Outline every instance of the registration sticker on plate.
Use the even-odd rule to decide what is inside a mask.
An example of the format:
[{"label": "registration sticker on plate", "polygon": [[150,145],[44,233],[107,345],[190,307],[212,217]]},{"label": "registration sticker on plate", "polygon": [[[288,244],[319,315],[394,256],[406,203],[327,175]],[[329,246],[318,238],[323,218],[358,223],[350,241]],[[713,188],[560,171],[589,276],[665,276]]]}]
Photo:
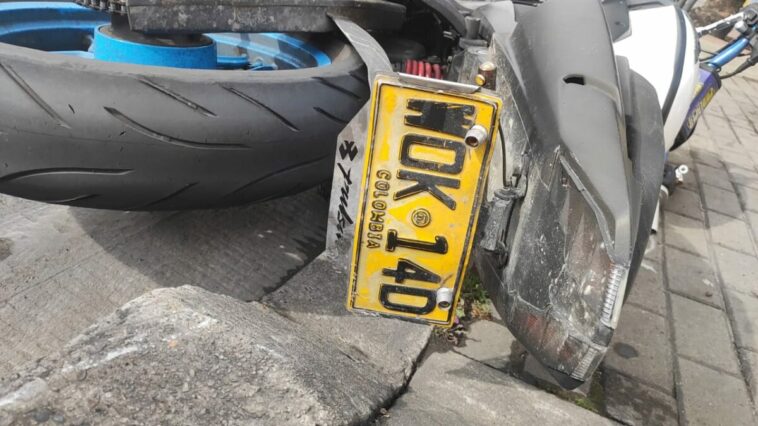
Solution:
[{"label": "registration sticker on plate", "polygon": [[[459,93],[407,83],[395,77],[379,75],[374,82],[366,152],[351,266],[348,300],[349,309],[403,317],[440,325],[451,325],[471,249],[496,132],[501,102],[497,97],[482,93]],[[481,138],[465,138],[472,128],[479,131]]]}]

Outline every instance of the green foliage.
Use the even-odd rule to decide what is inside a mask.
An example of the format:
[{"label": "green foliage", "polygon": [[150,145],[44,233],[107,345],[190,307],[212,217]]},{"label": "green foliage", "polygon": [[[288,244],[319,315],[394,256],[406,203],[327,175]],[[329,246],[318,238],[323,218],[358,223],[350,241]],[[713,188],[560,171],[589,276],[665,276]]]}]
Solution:
[{"label": "green foliage", "polygon": [[479,304],[487,304],[489,298],[484,288],[478,273],[472,269],[465,277],[462,292],[462,296],[465,300],[469,300]]},{"label": "green foliage", "polygon": [[469,319],[478,318],[486,318],[491,316],[489,297],[485,290],[478,274],[474,269],[470,269],[464,279],[460,302],[456,312],[457,317]]}]

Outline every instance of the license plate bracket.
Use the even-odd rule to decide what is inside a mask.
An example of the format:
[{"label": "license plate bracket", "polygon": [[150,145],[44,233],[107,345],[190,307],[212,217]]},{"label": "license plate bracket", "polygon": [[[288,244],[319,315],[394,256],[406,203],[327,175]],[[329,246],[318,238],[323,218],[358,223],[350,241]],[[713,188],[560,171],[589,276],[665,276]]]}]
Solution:
[{"label": "license plate bracket", "polygon": [[484,92],[466,93],[457,91],[458,85],[437,81],[432,85],[406,81],[395,75],[378,74],[375,80],[372,94],[366,154],[363,168],[349,281],[348,309],[448,326],[452,324],[470,254],[492,153],[502,103],[498,97]]}]

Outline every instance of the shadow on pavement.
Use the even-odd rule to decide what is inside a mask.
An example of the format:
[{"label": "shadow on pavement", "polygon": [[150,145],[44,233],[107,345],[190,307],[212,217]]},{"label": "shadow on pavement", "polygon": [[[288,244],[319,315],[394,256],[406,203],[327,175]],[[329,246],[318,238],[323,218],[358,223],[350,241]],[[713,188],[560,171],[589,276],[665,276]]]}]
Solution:
[{"label": "shadow on pavement", "polygon": [[[191,211],[172,213],[119,244],[113,245],[113,233],[107,230],[109,219],[125,213],[71,208],[71,213],[85,231],[116,260],[148,277],[160,287],[174,287],[182,285],[192,285],[247,301],[256,300],[280,286],[323,250],[326,226],[327,202],[312,190],[298,195],[265,203],[221,210]],[[134,215],[151,215],[151,213],[130,213]]]},{"label": "shadow on pavement", "polygon": [[25,363],[52,353],[90,325],[127,302],[156,288],[191,285],[246,301],[256,300],[280,286],[322,251],[325,237],[327,202],[313,190],[287,198],[256,205],[220,210],[157,213],[102,211],[43,204],[0,196],[0,255],[0,350],[0,376],[11,373]]}]

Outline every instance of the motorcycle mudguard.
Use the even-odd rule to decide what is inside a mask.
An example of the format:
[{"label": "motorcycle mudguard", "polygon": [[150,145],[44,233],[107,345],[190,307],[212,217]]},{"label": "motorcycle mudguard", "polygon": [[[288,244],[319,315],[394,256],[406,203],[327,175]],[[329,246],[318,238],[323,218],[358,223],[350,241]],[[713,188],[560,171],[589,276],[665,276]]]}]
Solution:
[{"label": "motorcycle mudguard", "polygon": [[383,0],[293,0],[285,2],[278,0],[98,0],[103,4],[117,5],[128,18],[131,30],[149,34],[167,34],[223,32],[330,32],[336,29],[329,15],[339,16],[352,21],[367,30],[390,31],[398,30],[404,21],[405,9],[404,5]]},{"label": "motorcycle mudguard", "polygon": [[517,153],[519,167],[506,168],[505,187],[498,190],[483,212],[480,238],[475,253],[476,267],[495,305],[511,331],[563,386],[570,389],[589,379],[608,349],[628,284],[632,282],[647,244],[662,174],[664,153],[661,113],[653,87],[629,69],[625,60],[614,56],[611,36],[602,5],[598,0],[549,1],[536,6],[513,4],[514,24],[499,26],[494,8],[482,9],[483,27],[492,33],[492,49],[498,70],[498,91],[512,99],[508,118],[502,117],[504,145],[522,145],[504,149],[509,153]]}]

